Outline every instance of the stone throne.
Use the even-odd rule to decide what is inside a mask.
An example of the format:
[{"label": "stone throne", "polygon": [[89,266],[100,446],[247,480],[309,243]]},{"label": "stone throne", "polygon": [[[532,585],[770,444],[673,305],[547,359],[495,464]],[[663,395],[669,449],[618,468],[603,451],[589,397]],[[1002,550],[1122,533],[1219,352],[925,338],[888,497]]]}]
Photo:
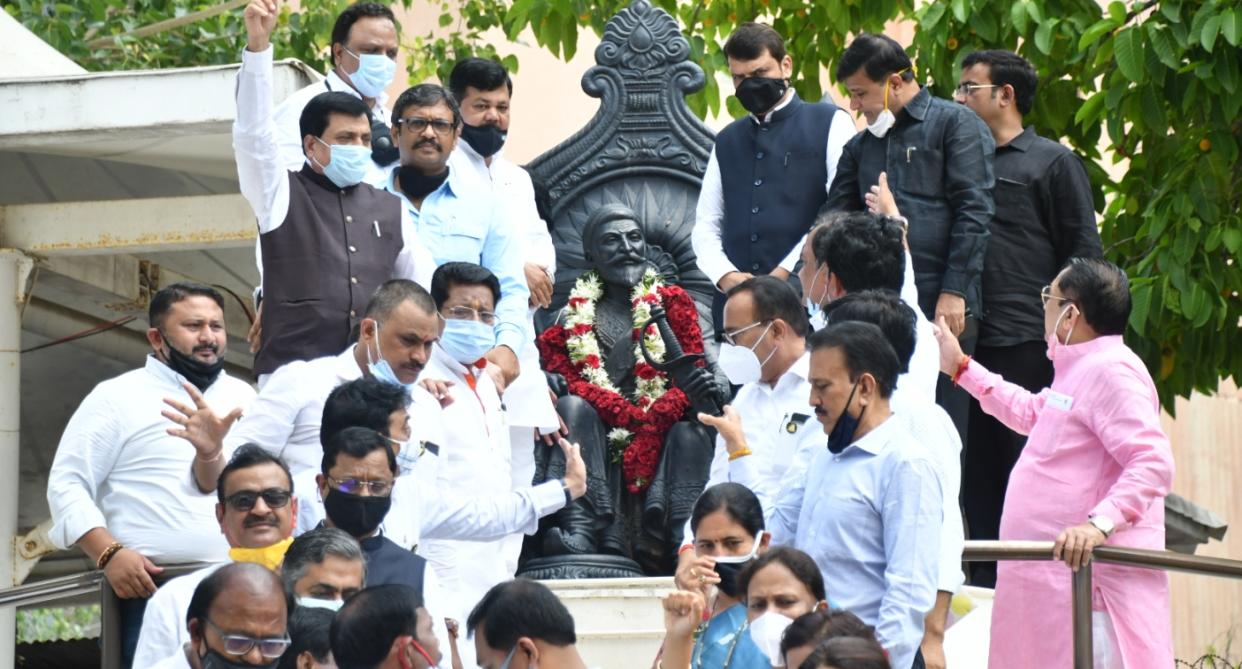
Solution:
[{"label": "stone throne", "polygon": [[[595,51],[596,65],[583,74],[582,87],[587,94],[602,100],[598,111],[585,127],[528,165],[557,252],[557,272],[552,305],[536,314],[536,328],[541,332],[557,320],[577,279],[592,267],[583,252],[583,226],[592,213],[605,204],[622,204],[634,211],[646,237],[646,259],[668,282],[682,286],[694,300],[712,368],[715,356],[710,304],[716,289],[697,266],[690,239],[701,182],[713,144],[713,133],[689,109],[683,97],[705,86],[703,69],[688,60],[690,47],[672,16],[644,0],[635,0],[608,22],[601,44]],[[519,574],[534,578],[602,577],[670,573],[675,560],[675,536],[653,551],[650,540],[632,541],[642,533],[638,519],[643,512],[641,495],[624,494],[618,509],[632,546],[645,543],[641,557],[636,547],[628,556],[593,554],[547,556],[539,549],[547,524],[526,545]],[[670,485],[666,494],[686,508],[702,490],[699,485]],[[728,385],[717,371],[718,383]]]}]

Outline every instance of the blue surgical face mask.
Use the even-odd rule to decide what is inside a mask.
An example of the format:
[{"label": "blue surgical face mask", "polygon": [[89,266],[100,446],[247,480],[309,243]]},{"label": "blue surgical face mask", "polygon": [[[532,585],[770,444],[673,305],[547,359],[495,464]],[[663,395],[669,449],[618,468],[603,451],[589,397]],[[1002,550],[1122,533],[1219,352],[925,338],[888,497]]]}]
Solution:
[{"label": "blue surgical face mask", "polygon": [[373,360],[369,346],[366,350],[368,363],[367,364],[368,371],[375,379],[412,390],[415,384],[406,384],[401,382],[388,362],[382,355],[379,340],[380,323],[375,321],[375,342],[376,349],[375,360]]},{"label": "blue surgical face mask", "polygon": [[370,146],[354,145],[328,144],[321,139],[315,138],[319,142],[330,149],[330,159],[327,165],[320,164],[312,155],[311,160],[321,167],[325,176],[340,188],[345,188],[357,185],[365,176],[371,160],[371,150]]},{"label": "blue surgical face mask", "polygon": [[455,360],[464,365],[470,365],[483,358],[495,345],[495,337],[494,328],[476,320],[444,319],[445,326],[439,341],[440,346]]},{"label": "blue surgical face mask", "polygon": [[865,411],[864,406],[857,417],[852,416],[848,410],[862,377],[853,386],[841,415],[834,426],[828,437],[828,449],[835,454],[839,454],[853,442],[855,432]]},{"label": "blue surgical face mask", "polygon": [[345,48],[345,52],[358,59],[359,63],[357,70],[349,74],[350,81],[355,89],[363,96],[369,98],[377,98],[393,81],[396,69],[396,62],[385,55],[379,54],[356,54]]}]

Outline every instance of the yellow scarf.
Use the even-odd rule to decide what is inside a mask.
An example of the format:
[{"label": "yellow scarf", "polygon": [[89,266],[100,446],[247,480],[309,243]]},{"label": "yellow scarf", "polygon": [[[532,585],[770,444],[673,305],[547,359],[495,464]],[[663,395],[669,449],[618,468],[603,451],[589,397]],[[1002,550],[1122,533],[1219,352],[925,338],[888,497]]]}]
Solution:
[{"label": "yellow scarf", "polygon": [[282,564],[285,554],[294,538],[290,537],[269,546],[258,548],[235,547],[229,549],[229,557],[235,562],[241,562],[259,564],[274,572]]}]

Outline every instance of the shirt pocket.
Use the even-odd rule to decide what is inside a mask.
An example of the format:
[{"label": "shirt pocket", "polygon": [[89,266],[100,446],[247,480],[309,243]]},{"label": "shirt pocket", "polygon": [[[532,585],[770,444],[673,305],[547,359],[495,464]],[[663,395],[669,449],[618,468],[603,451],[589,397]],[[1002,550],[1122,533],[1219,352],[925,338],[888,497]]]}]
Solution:
[{"label": "shirt pocket", "polygon": [[902,149],[907,165],[903,173],[903,181],[905,189],[912,194],[929,198],[944,198],[944,164],[942,152],[938,150],[912,146]]},{"label": "shirt pocket", "polygon": [[455,261],[481,264],[481,258],[488,231],[485,222],[476,217],[456,214],[452,214],[441,219],[438,226],[438,251],[435,259],[438,264]]}]

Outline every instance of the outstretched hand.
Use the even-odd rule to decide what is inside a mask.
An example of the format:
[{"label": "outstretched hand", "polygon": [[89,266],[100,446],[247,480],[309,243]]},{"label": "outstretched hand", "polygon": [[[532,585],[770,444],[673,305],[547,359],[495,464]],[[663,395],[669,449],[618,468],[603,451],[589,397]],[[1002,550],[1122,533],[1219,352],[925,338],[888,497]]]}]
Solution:
[{"label": "outstretched hand", "polygon": [[253,52],[261,52],[266,50],[270,43],[270,37],[276,26],[278,14],[278,0],[251,0],[244,11],[244,21],[246,26],[248,39],[247,44],[247,50]]},{"label": "outstretched hand", "polygon": [[242,410],[239,406],[224,416],[217,415],[207,404],[201,392],[194,386],[188,383],[182,384],[194,403],[193,408],[171,398],[165,398],[163,402],[173,409],[160,412],[164,417],[180,426],[180,428],[167,428],[167,434],[186,440],[195,448],[198,457],[203,460],[212,460],[222,452],[224,439],[231,427],[242,415]]},{"label": "outstretched hand", "polygon": [[722,416],[718,417],[703,413],[697,415],[698,420],[705,425],[716,429],[723,440],[730,455],[747,447],[742,418],[731,405],[725,405]]}]

